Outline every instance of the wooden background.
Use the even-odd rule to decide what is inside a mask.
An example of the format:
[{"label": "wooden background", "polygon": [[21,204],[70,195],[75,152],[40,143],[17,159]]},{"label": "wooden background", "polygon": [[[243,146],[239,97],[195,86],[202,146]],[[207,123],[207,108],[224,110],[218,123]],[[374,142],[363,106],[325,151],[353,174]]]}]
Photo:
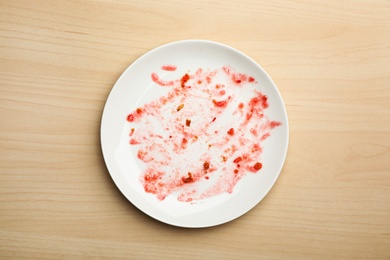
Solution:
[{"label": "wooden background", "polygon": [[[290,0],[264,1],[254,0],[234,1],[202,0],[198,1],[54,0],[0,0],[0,259],[30,258],[45,259],[74,258],[189,259],[253,259],[257,258],[278,259],[390,259],[390,0],[312,1]],[[207,39],[227,44],[242,51],[258,62],[273,78],[285,101],[290,123],[290,143],[286,163],[274,188],[260,204],[244,216],[227,224],[207,229],[183,229],[162,224],[143,214],[124,198],[112,181],[103,161],[99,139],[101,114],[107,97],[113,85],[125,68],[147,51],[165,43],[183,39]]]}]

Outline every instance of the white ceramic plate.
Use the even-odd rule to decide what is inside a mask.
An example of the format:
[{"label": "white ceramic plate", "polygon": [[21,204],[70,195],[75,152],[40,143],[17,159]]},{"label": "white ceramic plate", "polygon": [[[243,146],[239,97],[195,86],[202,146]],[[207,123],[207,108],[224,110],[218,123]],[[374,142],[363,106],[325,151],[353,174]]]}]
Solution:
[{"label": "white ceramic plate", "polygon": [[[127,199],[143,212],[162,222],[181,227],[206,227],[218,225],[235,219],[249,211],[260,202],[273,186],[279,175],[285,160],[288,144],[288,122],[285,107],[279,91],[267,73],[254,61],[244,54],[228,46],[215,42],[199,40],[186,40],[167,44],[157,48],[145,54],[128,67],[116,83],[109,96],[104,109],[101,126],[101,143],[104,157],[108,170],[117,186]],[[145,163],[137,158],[137,146],[129,144],[129,133],[134,126],[126,120],[127,116],[138,108],[164,95],[174,87],[160,86],[153,81],[151,75],[155,72],[163,81],[178,80],[186,73],[193,75],[201,67],[203,72],[217,70],[221,73],[224,66],[230,66],[237,72],[253,77],[256,82],[246,83],[267,96],[269,107],[263,110],[267,117],[282,124],[271,130],[271,135],[261,143],[262,151],[260,158],[263,166],[261,170],[255,173],[245,173],[230,192],[223,192],[218,195],[200,198],[187,202],[178,200],[179,190],[169,194],[162,200],[158,199],[155,194],[145,192],[142,180],[143,173],[145,169]],[[221,176],[232,169],[220,167],[209,175]],[[172,171],[177,167],[185,165],[188,161],[181,161],[171,160]],[[161,69],[165,65],[174,65],[177,69],[173,71]],[[215,121],[223,129],[226,119]],[[243,92],[250,90],[248,89],[234,95],[238,101]],[[215,149],[211,156],[219,156]],[[199,165],[203,164],[196,155]],[[221,84],[231,84],[226,81]]]}]

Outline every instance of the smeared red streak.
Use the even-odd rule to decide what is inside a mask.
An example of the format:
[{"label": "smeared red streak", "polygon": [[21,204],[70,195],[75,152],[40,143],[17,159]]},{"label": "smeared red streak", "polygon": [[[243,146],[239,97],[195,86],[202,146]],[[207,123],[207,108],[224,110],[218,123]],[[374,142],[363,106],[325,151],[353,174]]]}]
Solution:
[{"label": "smeared red streak", "polygon": [[152,73],[151,76],[152,80],[156,83],[161,86],[172,86],[176,83],[173,81],[165,81],[159,78],[159,77],[156,73]]},{"label": "smeared red streak", "polygon": [[246,116],[246,122],[244,123],[246,123],[252,118],[253,112],[254,111],[251,111],[247,113]]},{"label": "smeared red streak", "polygon": [[266,140],[270,135],[271,134],[267,133],[263,135],[262,134],[261,140]]},{"label": "smeared red streak", "polygon": [[130,132],[129,136],[133,136],[135,129],[133,127],[130,131]]},{"label": "smeared red streak", "polygon": [[251,99],[248,105],[253,108],[254,107],[260,103],[261,103],[262,108],[267,108],[268,106],[268,102],[267,104],[268,97],[266,95],[262,95],[260,92],[258,96]]},{"label": "smeared red streak", "polygon": [[172,65],[163,65],[161,68],[166,71],[174,71],[178,68],[176,66]]},{"label": "smeared red streak", "polygon": [[[259,92],[257,92],[257,96],[251,99],[248,103],[248,105],[247,112],[245,116],[245,121],[241,124],[244,125],[248,124],[254,115],[258,118],[263,118],[263,109],[269,108],[268,107],[268,97]],[[255,135],[257,135],[257,130],[252,130],[254,131],[250,131]]]},{"label": "smeared red streak", "polygon": [[281,122],[273,121],[271,122],[270,123],[270,128],[272,129],[281,125]]}]

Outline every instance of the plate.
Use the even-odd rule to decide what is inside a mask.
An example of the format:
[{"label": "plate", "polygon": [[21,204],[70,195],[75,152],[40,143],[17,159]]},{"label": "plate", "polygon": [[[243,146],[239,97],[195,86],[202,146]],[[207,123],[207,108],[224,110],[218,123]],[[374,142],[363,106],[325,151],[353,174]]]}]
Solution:
[{"label": "plate", "polygon": [[146,53],[127,68],[115,84],[109,95],[104,108],[101,125],[101,142],[104,159],[113,181],[126,198],[139,209],[153,218],[170,225],[192,228],[208,227],[222,224],[238,218],[256,206],[268,193],[278,178],[286,157],[288,144],[288,123],[286,110],[280,94],[274,82],[256,62],[238,50],[220,43],[202,40],[184,40],[163,45]]}]

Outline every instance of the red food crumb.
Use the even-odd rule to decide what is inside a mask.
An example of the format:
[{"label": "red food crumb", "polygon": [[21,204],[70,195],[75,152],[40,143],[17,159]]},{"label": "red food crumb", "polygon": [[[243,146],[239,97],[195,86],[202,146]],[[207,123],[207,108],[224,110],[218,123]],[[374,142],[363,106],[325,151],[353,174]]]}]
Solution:
[{"label": "red food crumb", "polygon": [[204,162],[203,166],[204,170],[208,170],[210,166],[210,164],[207,160],[206,162]]},{"label": "red food crumb", "polygon": [[212,101],[216,107],[226,107],[228,102],[227,101],[227,100],[220,101],[216,101],[214,98]]},{"label": "red food crumb", "polygon": [[241,102],[238,106],[238,108],[242,109],[244,106],[243,102],[242,104]]},{"label": "red food crumb", "polygon": [[137,140],[133,138],[131,139],[130,139],[129,143],[132,145],[136,144],[140,144],[141,143]]},{"label": "red food crumb", "polygon": [[242,83],[242,82],[247,80],[247,76],[244,74],[238,73],[234,73],[232,76],[232,81],[238,84]]},{"label": "red food crumb", "polygon": [[141,150],[139,150],[137,156],[139,159],[144,160],[146,153]]},{"label": "red food crumb", "polygon": [[254,82],[256,80],[252,77],[249,77],[248,80],[250,82]]},{"label": "red food crumb", "polygon": [[127,117],[127,121],[130,122],[134,121],[135,118],[133,114],[129,114]]},{"label": "red food crumb", "polygon": [[188,172],[188,177],[182,177],[182,179],[184,183],[189,183],[194,182],[194,180],[192,176],[192,173],[190,172]]},{"label": "red food crumb", "polygon": [[181,78],[180,83],[181,81],[181,87],[184,88],[185,86],[185,84],[190,78],[191,77],[187,74],[186,74]]},{"label": "red food crumb", "polygon": [[242,161],[242,157],[238,157],[232,162],[237,163],[238,163]]},{"label": "red food crumb", "polygon": [[190,127],[191,121],[190,119],[186,119],[186,126],[189,127]]},{"label": "red food crumb", "polygon": [[177,107],[177,111],[180,111],[184,106],[184,104],[182,104]]},{"label": "red food crumb", "polygon": [[136,129],[132,128],[131,129],[129,136],[132,136],[134,134],[134,130]]},{"label": "red food crumb", "polygon": [[227,133],[232,136],[234,135],[234,129],[232,128],[231,127]]},{"label": "red food crumb", "polygon": [[154,186],[152,185],[154,184],[146,183],[144,187],[145,191],[151,193],[156,194],[157,192],[157,188]]},{"label": "red food crumb", "polygon": [[261,151],[261,147],[257,144],[254,144],[252,149],[252,153],[256,152],[257,151]]},{"label": "red food crumb", "polygon": [[253,166],[256,171],[260,170],[262,168],[262,164],[258,162],[257,163],[256,162],[254,166]]},{"label": "red food crumb", "polygon": [[181,147],[182,149],[186,149],[188,144],[188,140],[185,138],[183,138],[181,143]]},{"label": "red food crumb", "polygon": [[234,171],[235,175],[236,174],[239,172],[236,168]]}]

